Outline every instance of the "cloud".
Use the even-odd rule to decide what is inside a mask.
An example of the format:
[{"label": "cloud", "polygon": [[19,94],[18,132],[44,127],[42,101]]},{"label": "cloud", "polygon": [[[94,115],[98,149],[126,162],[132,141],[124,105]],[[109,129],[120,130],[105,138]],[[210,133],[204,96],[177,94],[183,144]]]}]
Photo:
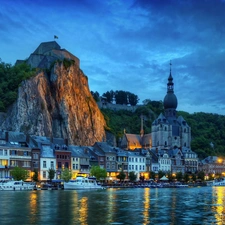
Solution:
[{"label": "cloud", "polygon": [[2,50],[0,57],[4,61],[13,63],[18,59],[27,58],[37,47],[41,42],[52,41],[55,34],[59,37],[57,41],[61,46],[80,58],[81,68],[88,77],[90,89],[101,94],[110,90],[122,90],[129,91],[139,96],[141,102],[146,99],[157,100],[163,100],[167,90],[167,80],[170,70],[170,59],[172,63],[172,74],[174,78],[175,90],[178,100],[178,109],[191,112],[206,110],[213,112],[218,112],[225,115],[225,103],[223,99],[225,76],[224,60],[225,48],[224,36],[225,32],[225,1],[215,0],[150,0],[116,0],[102,1],[82,0],[47,1],[41,0],[32,1],[26,0],[22,1],[2,0],[0,11],[0,28],[1,41],[0,46]]}]

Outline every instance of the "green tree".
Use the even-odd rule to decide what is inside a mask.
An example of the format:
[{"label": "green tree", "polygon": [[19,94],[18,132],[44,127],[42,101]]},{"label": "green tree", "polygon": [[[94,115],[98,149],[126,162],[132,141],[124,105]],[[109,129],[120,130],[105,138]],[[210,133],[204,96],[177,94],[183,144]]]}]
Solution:
[{"label": "green tree", "polygon": [[155,174],[156,176],[155,172],[151,171],[149,173],[149,178],[155,180]]},{"label": "green tree", "polygon": [[165,174],[166,173],[162,171],[158,171],[158,177],[159,179],[162,178]]},{"label": "green tree", "polygon": [[70,170],[67,168],[66,168],[62,171],[61,175],[61,179],[62,179],[66,182],[67,182],[72,178],[72,174],[71,170]]},{"label": "green tree", "polygon": [[119,178],[120,181],[125,179],[126,177],[126,175],[122,169],[117,176],[116,176],[118,180]]},{"label": "green tree", "polygon": [[197,175],[198,176],[198,180],[199,179],[202,181],[204,181],[205,177],[205,175],[204,171],[199,171]]},{"label": "green tree", "polygon": [[196,174],[192,174],[192,180],[195,181],[196,181],[197,177],[196,178]]},{"label": "green tree", "polygon": [[136,181],[137,177],[137,176],[134,171],[129,172],[129,175],[128,176],[130,181],[132,182]]},{"label": "green tree", "polygon": [[96,90],[96,92],[91,91],[91,93],[96,102],[99,102],[100,95],[99,94]]},{"label": "green tree", "polygon": [[34,70],[31,70],[30,66],[25,63],[23,63],[13,66],[11,64],[7,64],[0,61],[0,103],[1,101],[0,110],[2,111],[6,111],[9,106],[17,99],[17,96],[18,88],[22,81],[28,79],[35,74]]},{"label": "green tree", "polygon": [[169,180],[170,181],[174,180],[173,179],[173,177],[172,173],[168,173],[167,176],[167,177]]},{"label": "green tree", "polygon": [[127,92],[128,99],[131,106],[133,106],[137,105],[138,101],[139,101],[138,96],[129,92]]},{"label": "green tree", "polygon": [[13,179],[18,181],[21,180],[25,181],[29,176],[28,172],[27,170],[20,167],[15,167],[11,170],[11,174],[13,178]]},{"label": "green tree", "polygon": [[36,168],[34,171],[34,174],[32,178],[33,181],[38,182],[39,181],[38,178],[38,170]]},{"label": "green tree", "polygon": [[103,96],[106,100],[108,103],[112,103],[114,94],[114,92],[112,91],[109,92],[108,90],[105,94],[104,92],[102,96]]},{"label": "green tree", "polygon": [[116,90],[115,95],[116,104],[121,104],[124,105],[122,104],[127,105],[128,103],[128,97],[126,92],[124,91],[123,91],[119,90],[121,91],[117,91]]},{"label": "green tree", "polygon": [[52,179],[54,179],[56,171],[53,169],[51,167],[48,171],[48,177],[51,183]]},{"label": "green tree", "polygon": [[189,181],[189,174],[185,173],[183,177],[184,181],[187,182]]},{"label": "green tree", "polygon": [[182,172],[178,172],[177,171],[176,176],[177,181],[181,181],[183,179],[183,175]]},{"label": "green tree", "polygon": [[100,168],[100,166],[92,166],[91,169],[90,173],[92,177],[93,176],[96,177],[97,180],[104,180],[107,176],[107,172],[104,168]]}]

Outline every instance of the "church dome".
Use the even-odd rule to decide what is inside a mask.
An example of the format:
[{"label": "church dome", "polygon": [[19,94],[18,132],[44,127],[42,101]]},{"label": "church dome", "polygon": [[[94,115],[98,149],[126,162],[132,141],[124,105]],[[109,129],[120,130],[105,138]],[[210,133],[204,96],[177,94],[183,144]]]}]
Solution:
[{"label": "church dome", "polygon": [[167,93],[164,99],[164,109],[168,109],[171,108],[176,109],[178,104],[177,98],[175,94],[170,92],[168,93]]}]

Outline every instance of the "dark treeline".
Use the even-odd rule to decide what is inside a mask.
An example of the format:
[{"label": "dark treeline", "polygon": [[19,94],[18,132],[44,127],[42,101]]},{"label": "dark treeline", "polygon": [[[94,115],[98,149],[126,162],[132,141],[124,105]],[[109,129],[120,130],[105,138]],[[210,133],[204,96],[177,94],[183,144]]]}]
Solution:
[{"label": "dark treeline", "polygon": [[[136,106],[139,100],[138,96],[134,94],[127,91],[121,91],[123,90],[117,91],[119,90],[115,91],[111,90],[112,91],[107,91],[107,92],[102,94],[101,98],[105,99],[103,100],[109,103],[114,103],[123,105],[127,105]],[[100,100],[100,96],[98,92],[91,92],[92,95],[96,101],[98,101]]]}]

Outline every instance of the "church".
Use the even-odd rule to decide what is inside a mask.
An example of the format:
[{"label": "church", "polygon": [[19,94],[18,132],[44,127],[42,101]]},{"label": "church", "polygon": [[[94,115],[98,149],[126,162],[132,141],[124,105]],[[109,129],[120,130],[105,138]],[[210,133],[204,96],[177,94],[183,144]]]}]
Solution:
[{"label": "church", "polygon": [[121,147],[128,150],[133,150],[141,148],[149,149],[153,157],[158,159],[159,166],[159,170],[165,171],[172,171],[173,173],[180,172],[184,173],[186,172],[193,173],[197,172],[198,168],[198,161],[197,154],[191,150],[191,129],[186,122],[182,116],[177,116],[177,112],[176,110],[178,103],[177,97],[174,93],[174,86],[173,79],[170,66],[170,73],[168,79],[167,88],[167,92],[164,98],[163,104],[164,106],[164,114],[162,113],[153,121],[150,134],[144,134],[143,127],[143,121],[141,124],[141,131],[139,135],[134,134],[130,134],[124,133],[121,143]]}]

